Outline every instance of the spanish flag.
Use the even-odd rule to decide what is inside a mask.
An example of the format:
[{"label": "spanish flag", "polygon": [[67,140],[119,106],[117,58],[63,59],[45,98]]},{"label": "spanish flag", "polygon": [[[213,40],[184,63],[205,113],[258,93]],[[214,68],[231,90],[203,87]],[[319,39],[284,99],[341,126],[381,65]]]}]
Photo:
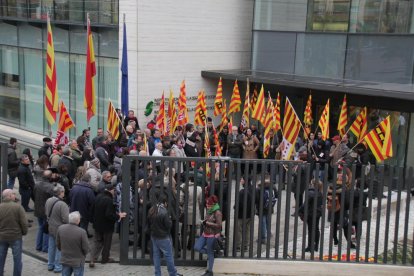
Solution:
[{"label": "spanish flag", "polygon": [[96,113],[96,101],[95,84],[96,68],[94,51],[92,34],[90,26],[89,14],[88,13],[87,26],[87,42],[86,65],[85,91],[84,100],[84,106],[87,111],[87,119],[88,125],[90,120]]},{"label": "spanish flag", "polygon": [[382,161],[388,158],[393,156],[392,141],[391,135],[390,116],[386,116],[388,117],[385,119],[367,134],[363,139],[367,144],[372,152],[377,161]]},{"label": "spanish flag", "polygon": [[54,124],[56,120],[56,116],[59,108],[58,99],[58,94],[57,81],[55,60],[54,49],[53,36],[51,27],[50,22],[49,13],[47,16],[47,31],[48,29],[47,39],[46,74],[45,97],[45,115],[50,125]]}]

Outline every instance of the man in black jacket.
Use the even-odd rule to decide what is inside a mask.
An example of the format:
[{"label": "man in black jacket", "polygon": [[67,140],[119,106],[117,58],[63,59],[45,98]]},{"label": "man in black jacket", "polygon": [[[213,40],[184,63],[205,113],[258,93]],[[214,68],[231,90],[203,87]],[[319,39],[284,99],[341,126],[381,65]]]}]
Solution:
[{"label": "man in black jacket", "polygon": [[167,198],[161,191],[155,194],[156,202],[149,211],[148,216],[148,221],[151,232],[151,237],[153,252],[153,259],[155,271],[155,276],[161,276],[161,251],[165,258],[168,270],[169,276],[182,275],[177,273],[174,262],[171,237],[170,234],[171,233],[172,221],[168,213],[167,206]]},{"label": "man in black jacket", "polygon": [[[251,222],[254,215],[254,208],[251,207],[254,201],[252,194],[253,188],[250,181],[245,181],[244,178],[241,178],[240,183],[242,185],[242,189],[239,192],[237,213],[238,211],[237,240],[237,251],[241,251],[242,240],[243,242],[243,250],[247,252],[247,245],[249,242]],[[242,232],[245,228],[244,233]]]},{"label": "man in black jacket", "polygon": [[16,151],[17,139],[12,137],[11,137],[9,142],[8,149],[8,174],[9,178],[7,184],[7,188],[13,190],[16,176],[17,176],[17,173],[19,165],[19,161],[17,157]]},{"label": "man in black jacket", "polygon": [[127,213],[123,212],[117,213],[116,210],[113,199],[115,190],[113,185],[108,185],[103,192],[99,194],[96,198],[95,203],[93,207],[93,226],[95,230],[94,242],[91,253],[91,258],[89,266],[92,268],[95,267],[95,262],[99,256],[102,250],[102,258],[101,263],[104,264],[113,261],[109,256],[110,255],[110,251],[115,222],[125,217]]},{"label": "man in black jacket", "polygon": [[19,182],[19,192],[21,196],[21,204],[23,208],[24,208],[26,212],[33,212],[33,209],[29,208],[29,204],[33,189],[34,189],[35,184],[33,176],[30,167],[30,160],[28,156],[23,154],[20,158],[21,162],[18,169],[17,175]]},{"label": "man in black jacket", "polygon": [[67,169],[66,176],[69,180],[69,185],[72,186],[75,175],[77,170],[77,166],[76,162],[73,158],[72,151],[70,148],[65,148],[63,151],[63,155],[61,159],[59,160],[58,165],[59,166],[66,166]]},{"label": "man in black jacket", "polygon": [[46,155],[49,159],[53,151],[52,140],[50,137],[44,137],[43,140],[44,145],[40,148],[38,152],[38,156],[41,157],[42,155]]}]

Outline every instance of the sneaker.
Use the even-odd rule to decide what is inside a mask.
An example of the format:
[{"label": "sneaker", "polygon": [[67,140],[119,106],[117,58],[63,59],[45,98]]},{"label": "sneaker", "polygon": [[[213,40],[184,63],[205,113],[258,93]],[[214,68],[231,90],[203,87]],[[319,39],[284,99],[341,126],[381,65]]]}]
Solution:
[{"label": "sneaker", "polygon": [[91,260],[89,264],[90,269],[91,268],[94,268],[95,266],[95,264],[93,260]]}]

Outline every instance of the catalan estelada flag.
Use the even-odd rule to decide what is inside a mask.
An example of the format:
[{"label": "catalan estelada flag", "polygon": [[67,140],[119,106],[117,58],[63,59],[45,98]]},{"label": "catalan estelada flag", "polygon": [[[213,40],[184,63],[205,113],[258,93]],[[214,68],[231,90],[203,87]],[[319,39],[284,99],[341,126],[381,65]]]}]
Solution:
[{"label": "catalan estelada flag", "polygon": [[87,111],[87,119],[88,125],[90,120],[96,113],[96,101],[95,84],[96,68],[94,51],[93,40],[90,24],[89,16],[88,14],[87,25],[87,43],[86,64],[85,85],[84,106]]},{"label": "catalan estelada flag", "polygon": [[56,116],[59,108],[58,97],[58,92],[56,71],[54,49],[53,36],[51,27],[50,22],[49,13],[47,16],[47,28],[48,32],[47,37],[47,46],[46,69],[46,74],[45,97],[45,115],[50,125],[54,124],[56,120]]},{"label": "catalan estelada flag", "polygon": [[388,158],[393,156],[390,120],[390,116],[387,116],[384,120],[373,129],[365,135],[363,139],[367,144],[372,152],[377,161],[382,161]]},{"label": "catalan estelada flag", "polygon": [[237,80],[236,80],[234,84],[233,91],[230,103],[229,108],[228,114],[230,115],[232,114],[240,111],[241,99],[238,85]]},{"label": "catalan estelada flag", "polygon": [[264,125],[263,117],[265,110],[265,105],[264,92],[264,88],[262,84],[262,86],[256,102],[255,107],[252,114],[252,118],[253,118],[259,121]]},{"label": "catalan estelada flag", "polygon": [[307,126],[311,126],[313,122],[312,117],[312,95],[310,94],[308,98],[304,113],[304,124]]},{"label": "catalan estelada flag", "polygon": [[350,128],[350,130],[357,138],[359,143],[362,139],[363,139],[367,131],[367,108],[365,107],[361,109],[359,114],[355,120],[352,124]]},{"label": "catalan estelada flag", "polygon": [[217,91],[214,103],[214,116],[218,116],[222,114],[221,110],[223,105],[223,101],[222,94],[223,90],[222,89],[222,78],[220,77],[217,89]]},{"label": "catalan estelada flag", "polygon": [[288,98],[286,98],[283,125],[283,144],[281,154],[283,160],[290,160],[293,151],[301,126],[299,119],[293,107]]},{"label": "catalan estelada flag", "polygon": [[180,94],[178,102],[178,125],[182,126],[188,123],[189,122],[187,106],[186,101],[187,101],[186,96],[186,91],[185,80],[183,80],[180,86]]},{"label": "catalan estelada flag", "polygon": [[249,80],[247,80],[246,94],[244,102],[244,105],[242,117],[241,124],[243,128],[248,127],[250,122],[249,123],[250,111],[250,101],[249,96],[250,92],[249,85],[250,87]]},{"label": "catalan estelada flag", "polygon": [[348,118],[347,113],[347,101],[346,96],[345,94],[343,101],[339,118],[337,130],[338,130],[341,137],[346,133],[345,130],[345,129],[347,125]]},{"label": "catalan estelada flag", "polygon": [[159,109],[156,121],[156,125],[157,127],[164,136],[166,128],[165,115],[165,105],[164,90],[163,92]]},{"label": "catalan estelada flag", "polygon": [[328,99],[326,106],[325,106],[320,118],[318,125],[321,130],[322,134],[322,139],[325,140],[329,138],[329,106],[330,100]]},{"label": "catalan estelada flag", "polygon": [[118,115],[117,114],[116,110],[111,101],[109,101],[107,117],[107,128],[108,132],[112,135],[113,139],[116,140],[118,139],[120,134],[119,129],[119,125],[122,124]]},{"label": "catalan estelada flag", "polygon": [[168,121],[166,129],[166,131],[169,135],[173,135],[175,130],[177,126],[177,115],[175,106],[175,102],[173,92],[174,91],[170,90],[169,102],[168,107],[168,117],[167,121]]},{"label": "catalan estelada flag", "polygon": [[273,127],[275,135],[281,128],[281,121],[280,108],[281,102],[280,98],[280,94],[278,93],[275,106],[274,107],[274,111],[273,109],[274,115],[274,122]]},{"label": "catalan estelada flag", "polygon": [[207,114],[207,110],[206,106],[205,97],[204,91],[200,90],[198,94],[198,96],[195,113],[195,117],[194,119],[195,125],[199,125],[204,126],[206,125]]},{"label": "catalan estelada flag", "polygon": [[75,125],[63,101],[61,101],[59,111],[60,109],[60,115],[58,125],[57,133],[56,137],[55,142],[56,145],[61,144],[65,145],[69,142],[69,138],[66,134],[69,130],[70,128],[75,127]]},{"label": "catalan estelada flag", "polygon": [[274,109],[272,102],[272,100],[270,95],[269,93],[267,107],[266,109],[265,122],[264,138],[263,153],[264,158],[268,158],[267,157],[270,151],[270,141],[271,135],[270,137],[270,132],[273,128],[273,117],[274,113],[273,109]]}]

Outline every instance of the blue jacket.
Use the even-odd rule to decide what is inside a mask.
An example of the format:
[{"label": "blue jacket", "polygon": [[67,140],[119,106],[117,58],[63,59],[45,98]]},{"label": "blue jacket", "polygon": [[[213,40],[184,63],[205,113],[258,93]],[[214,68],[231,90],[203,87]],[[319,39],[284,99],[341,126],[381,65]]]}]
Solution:
[{"label": "blue jacket", "polygon": [[95,195],[94,191],[92,187],[89,183],[83,182],[79,182],[74,184],[71,190],[69,195],[71,204],[70,207],[70,212],[79,211],[81,215],[81,217],[87,219],[90,223],[92,220],[92,208],[94,204],[95,200]]}]

